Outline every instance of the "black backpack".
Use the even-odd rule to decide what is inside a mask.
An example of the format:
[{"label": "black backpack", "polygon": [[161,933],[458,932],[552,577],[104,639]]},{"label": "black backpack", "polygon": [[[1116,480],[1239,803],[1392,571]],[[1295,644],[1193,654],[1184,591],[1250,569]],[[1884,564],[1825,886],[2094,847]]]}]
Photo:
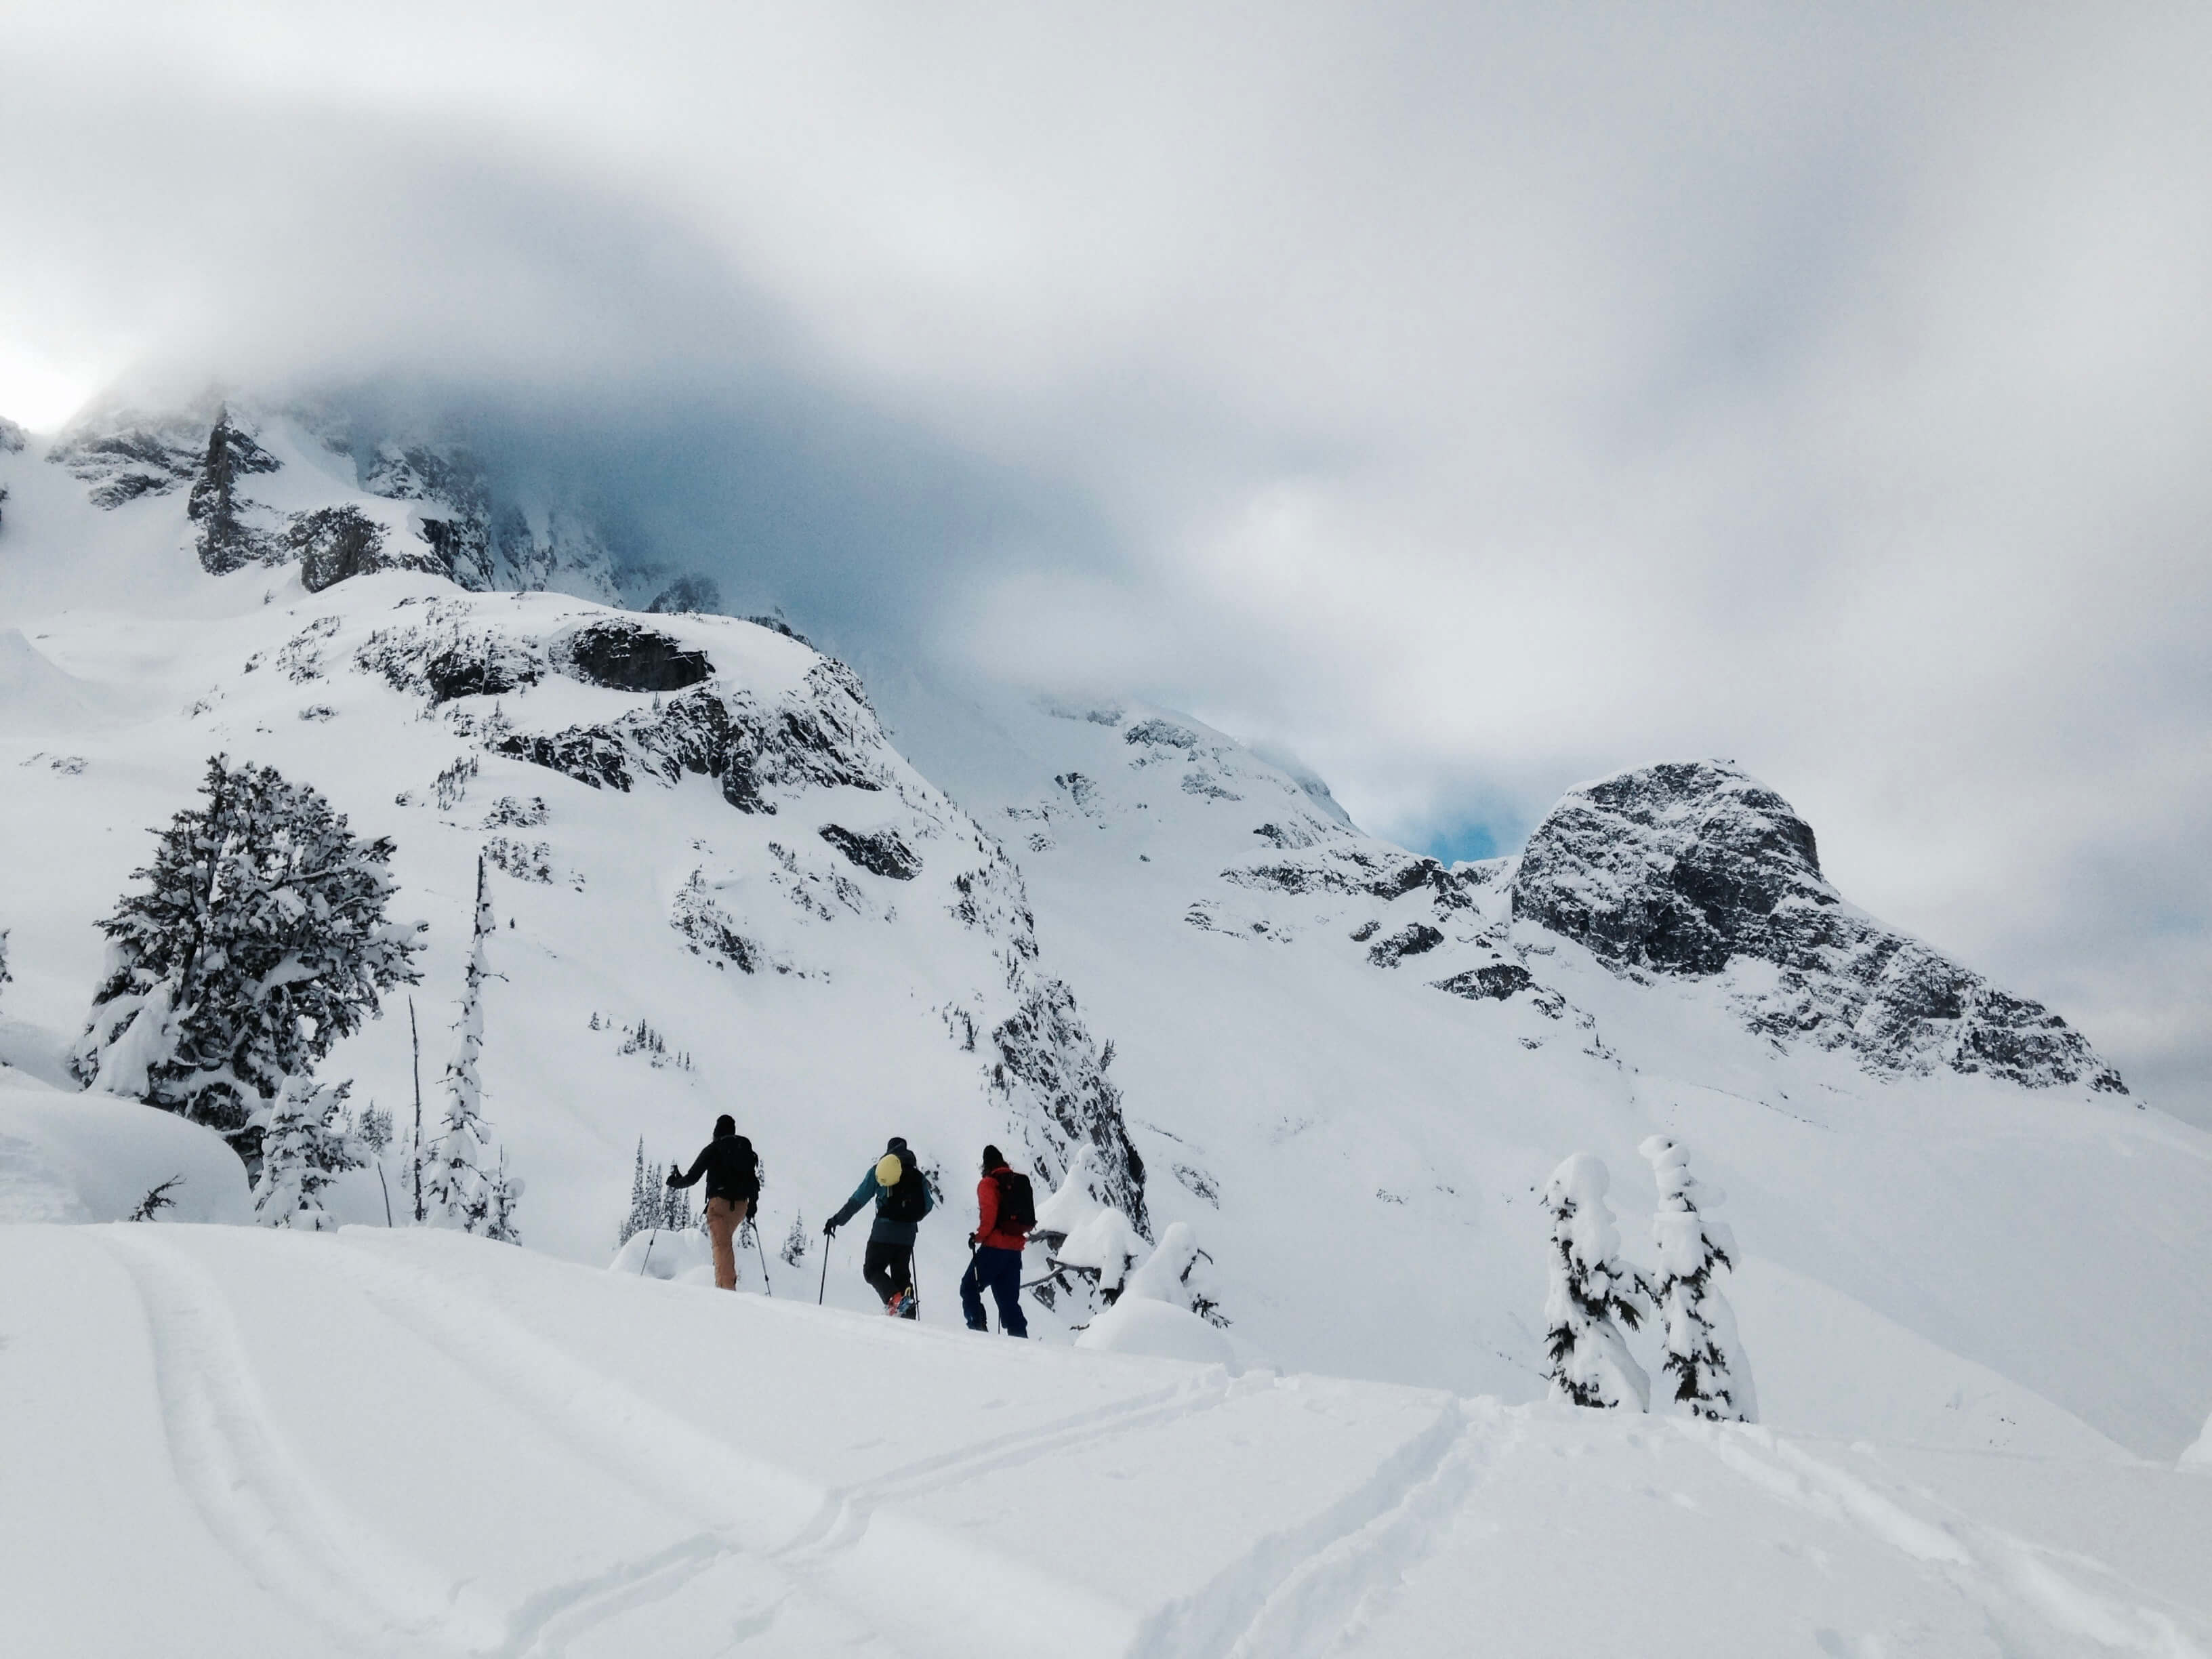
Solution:
[{"label": "black backpack", "polygon": [[760,1194],[759,1161],[749,1138],[741,1134],[734,1136],[735,1195],[756,1203]]},{"label": "black backpack", "polygon": [[899,1181],[878,1198],[878,1214],[887,1220],[906,1223],[920,1222],[928,1212],[927,1184],[915,1162],[908,1155],[895,1153],[900,1162],[902,1172]]},{"label": "black backpack", "polygon": [[1036,1219],[1032,1185],[1028,1176],[1008,1170],[994,1171],[992,1177],[1000,1188],[995,1231],[1025,1233],[1036,1225]]}]

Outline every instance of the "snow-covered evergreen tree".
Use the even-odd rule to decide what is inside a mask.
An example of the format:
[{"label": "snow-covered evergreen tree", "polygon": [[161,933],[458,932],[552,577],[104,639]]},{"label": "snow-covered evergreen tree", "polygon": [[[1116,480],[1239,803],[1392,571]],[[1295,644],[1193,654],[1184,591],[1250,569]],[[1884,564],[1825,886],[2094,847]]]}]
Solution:
[{"label": "snow-covered evergreen tree", "polygon": [[485,943],[496,927],[489,900],[485,866],[479,856],[474,923],[453,1053],[446,1070],[447,1113],[425,1158],[424,1194],[431,1222],[515,1243],[511,1211],[520,1187],[506,1172],[503,1157],[483,1115],[479,1068],[483,1037],[483,991],[489,973]]},{"label": "snow-covered evergreen tree", "polygon": [[811,1243],[811,1237],[805,1228],[803,1212],[796,1213],[779,1254],[787,1265],[797,1267],[802,1262]]},{"label": "snow-covered evergreen tree", "polygon": [[662,1198],[662,1212],[659,1225],[672,1231],[685,1231],[703,1222],[703,1215],[695,1216],[690,1188],[664,1188]]},{"label": "snow-covered evergreen tree", "polygon": [[1552,1247],[1546,1313],[1547,1351],[1554,1397],[1581,1406],[1649,1407],[1649,1378],[1629,1352],[1620,1326],[1636,1328],[1644,1314],[1649,1289],[1639,1273],[1621,1261],[1620,1235],[1605,1199],[1610,1179],[1603,1162],[1589,1154],[1576,1154],[1558,1166],[1544,1189],[1542,1202],[1552,1218]]},{"label": "snow-covered evergreen tree", "polygon": [[640,1137],[635,1152],[629,1212],[618,1231],[617,1249],[638,1232],[647,1231],[662,1224],[664,1189],[656,1177],[656,1167],[647,1159],[643,1139]]},{"label": "snow-covered evergreen tree", "polygon": [[289,1076],[310,1074],[331,1046],[379,1010],[380,993],[420,978],[412,961],[422,928],[389,921],[391,840],[361,841],[313,787],[289,783],[270,767],[210,760],[200,805],[180,811],[158,837],[155,861],[134,875],[147,889],[125,896],[100,927],[110,940],[106,973],[70,1066],[80,1082],[174,1111],[223,1132],[251,1164],[256,1162],[264,1113]]},{"label": "snow-covered evergreen tree", "polygon": [[1686,1152],[1671,1139],[1657,1134],[1642,1142],[1639,1151],[1653,1167],[1660,1200],[1652,1222],[1658,1254],[1658,1277],[1654,1289],[1666,1350],[1663,1367],[1675,1380],[1674,1397],[1692,1414],[1715,1420],[1755,1421],[1756,1399],[1748,1364],[1742,1355],[1732,1310],[1716,1279],[1716,1269],[1729,1271],[1734,1267],[1734,1240],[1728,1227],[1703,1212],[1699,1201],[1717,1202],[1722,1195],[1716,1189],[1704,1188],[1689,1170]]},{"label": "snow-covered evergreen tree", "polygon": [[9,969],[9,931],[0,927],[0,990],[11,981],[12,976]]},{"label": "snow-covered evergreen tree", "polygon": [[1206,1270],[1212,1266],[1212,1257],[1200,1247],[1190,1225],[1178,1221],[1167,1227],[1150,1257],[1128,1274],[1120,1296],[1164,1302],[1186,1310],[1219,1327],[1230,1322],[1220,1312]]},{"label": "snow-covered evergreen tree", "polygon": [[344,1110],[350,1084],[318,1085],[308,1076],[288,1077],[266,1115],[261,1143],[261,1169],[252,1193],[255,1218],[264,1224],[320,1231],[337,1225],[324,1207],[322,1195],[340,1172],[365,1165],[349,1133]]}]

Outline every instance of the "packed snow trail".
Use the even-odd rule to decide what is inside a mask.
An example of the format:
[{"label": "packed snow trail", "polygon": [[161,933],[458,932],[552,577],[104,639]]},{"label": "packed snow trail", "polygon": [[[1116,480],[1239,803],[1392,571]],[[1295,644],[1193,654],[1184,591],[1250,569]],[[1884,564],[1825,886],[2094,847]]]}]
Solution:
[{"label": "packed snow trail", "polygon": [[972,1655],[979,1631],[1012,1650],[1147,1659],[1468,1653],[2202,1655],[2212,1651],[2212,1480],[2106,1455],[2033,1459],[1822,1442],[1747,1428],[1459,1399],[1431,1391],[1048,1347],[586,1269],[452,1234],[358,1229],[318,1237],[228,1226],[0,1227],[0,1590],[12,1651],[43,1655],[810,1656]]}]

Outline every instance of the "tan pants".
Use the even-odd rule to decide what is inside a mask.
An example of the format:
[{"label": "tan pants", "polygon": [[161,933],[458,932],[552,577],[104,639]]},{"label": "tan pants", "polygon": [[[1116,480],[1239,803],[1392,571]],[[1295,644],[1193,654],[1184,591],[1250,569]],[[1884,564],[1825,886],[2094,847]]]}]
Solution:
[{"label": "tan pants", "polygon": [[746,1219],[750,1205],[748,1200],[733,1200],[718,1196],[708,1199],[705,1208],[705,1218],[711,1240],[716,1285],[720,1289],[734,1291],[738,1281],[733,1241],[735,1231]]}]

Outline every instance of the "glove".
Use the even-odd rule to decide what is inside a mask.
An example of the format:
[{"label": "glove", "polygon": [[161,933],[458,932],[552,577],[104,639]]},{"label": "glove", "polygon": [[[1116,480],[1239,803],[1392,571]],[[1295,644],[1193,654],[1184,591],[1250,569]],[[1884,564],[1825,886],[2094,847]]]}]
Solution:
[{"label": "glove", "polygon": [[972,1231],[968,1237],[968,1244],[971,1250],[978,1249],[979,1235]]},{"label": "glove", "polygon": [[680,1179],[680,1172],[672,1164],[665,1184],[672,1188],[677,1186]]},{"label": "glove", "polygon": [[826,1220],[823,1226],[823,1232],[825,1237],[834,1237],[839,1224],[834,1218]]}]

